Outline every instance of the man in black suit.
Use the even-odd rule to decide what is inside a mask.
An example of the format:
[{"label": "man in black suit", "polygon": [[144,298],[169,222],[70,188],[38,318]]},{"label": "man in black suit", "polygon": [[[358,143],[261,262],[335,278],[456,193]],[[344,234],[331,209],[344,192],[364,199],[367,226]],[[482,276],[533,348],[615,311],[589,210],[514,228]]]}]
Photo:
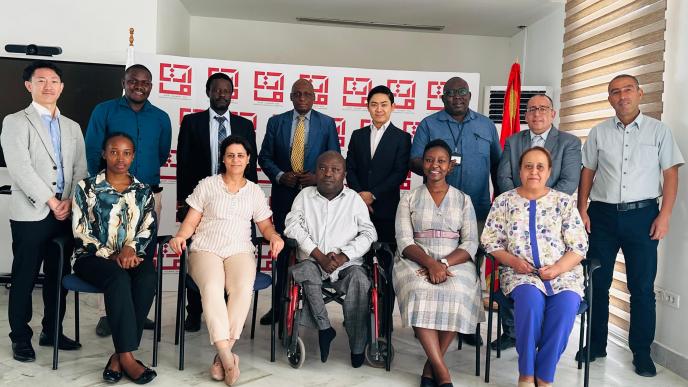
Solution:
[{"label": "man in black suit", "polygon": [[[210,109],[187,115],[182,120],[178,137],[177,154],[177,220],[181,222],[188,211],[188,206],[184,200],[191,194],[199,181],[206,177],[216,174],[220,158],[218,153],[219,145],[223,139],[230,135],[234,135],[246,138],[253,149],[246,173],[246,178],[255,183],[257,182],[257,153],[255,132],[253,123],[247,119],[230,113],[228,109],[234,88],[232,80],[224,73],[215,73],[210,76],[206,83],[206,94],[209,98]],[[192,289],[187,290],[187,317],[185,323],[185,330],[194,332],[200,330],[200,322],[202,311],[200,294]]]},{"label": "man in black suit", "polygon": [[368,207],[380,241],[395,244],[395,216],[400,197],[400,186],[407,177],[411,143],[411,136],[391,123],[390,117],[395,108],[394,101],[394,95],[388,87],[381,85],[373,88],[369,93],[367,99],[368,110],[372,119],[371,125],[353,131],[349,144],[346,161],[347,171],[347,183],[350,189],[357,191]]}]

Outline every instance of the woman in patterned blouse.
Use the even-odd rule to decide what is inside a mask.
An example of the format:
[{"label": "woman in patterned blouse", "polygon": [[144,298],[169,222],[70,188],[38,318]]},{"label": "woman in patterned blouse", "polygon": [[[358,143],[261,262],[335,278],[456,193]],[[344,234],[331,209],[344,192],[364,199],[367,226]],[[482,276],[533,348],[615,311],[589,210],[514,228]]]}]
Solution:
[{"label": "woman in patterned blouse", "polygon": [[[169,243],[178,254],[186,248],[186,239],[193,237],[193,243],[190,247],[189,264],[189,273],[198,286],[211,343],[218,352],[210,368],[211,377],[216,380],[224,380],[227,385],[233,385],[239,378],[239,358],[232,350],[241,333],[250,307],[255,277],[255,248],[251,239],[251,219],[255,222],[264,238],[270,242],[270,255],[276,257],[284,246],[284,242],[275,230],[271,221],[272,212],[268,206],[266,197],[261,187],[245,178],[244,174],[253,150],[244,137],[228,136],[219,146],[219,174],[201,180],[186,201],[190,208],[179,230]],[[229,296],[225,305],[225,290]]]},{"label": "woman in patterned blouse", "polygon": [[500,272],[501,289],[514,301],[514,315],[517,351],[519,355],[519,387],[535,386],[535,378],[539,387],[548,386],[553,382],[557,363],[566,346],[583,294],[583,272],[580,263],[586,254],[588,246],[587,235],[572,196],[549,188],[545,184],[551,173],[551,156],[545,148],[533,147],[524,152],[520,159],[520,177],[523,185],[496,197],[488,216],[481,240],[487,252],[492,254],[503,267]]},{"label": "woman in patterned blouse", "polygon": [[74,271],[79,277],[103,290],[106,311],[111,329],[115,352],[110,358],[103,372],[103,379],[107,382],[118,382],[123,374],[138,384],[148,383],[155,378],[156,372],[145,366],[133,356],[132,351],[138,349],[145,320],[155,295],[156,280],[152,260],[147,258],[146,250],[155,231],[153,195],[150,187],[140,182],[127,172],[135,154],[133,139],[122,133],[111,133],[105,140],[103,146],[103,157],[106,162],[106,169],[97,175],[79,181],[74,195],[72,207],[72,222],[75,241],[75,258]]}]

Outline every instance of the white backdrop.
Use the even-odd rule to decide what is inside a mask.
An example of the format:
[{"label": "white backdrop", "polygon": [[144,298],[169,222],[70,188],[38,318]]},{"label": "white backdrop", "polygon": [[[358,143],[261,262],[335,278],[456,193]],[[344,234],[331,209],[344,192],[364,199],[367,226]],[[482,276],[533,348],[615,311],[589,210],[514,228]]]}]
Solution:
[{"label": "white backdrop", "polygon": [[[370,117],[366,107],[367,92],[376,85],[388,85],[395,95],[396,110],[392,115],[392,123],[414,136],[417,125],[424,117],[443,108],[440,97],[445,81],[453,76],[460,76],[467,81],[473,94],[470,105],[471,109],[478,110],[480,74],[476,73],[425,72],[257,63],[136,53],[135,62],[145,65],[152,71],[154,87],[149,100],[168,113],[171,119],[173,131],[172,148],[168,163],[160,170],[163,188],[163,206],[160,235],[175,233],[179,225],[175,221],[176,193],[176,141],[181,118],[186,114],[207,109],[209,105],[205,90],[205,83],[209,75],[215,72],[224,72],[232,78],[235,86],[230,111],[252,121],[256,129],[256,141],[260,149],[269,117],[293,109],[289,96],[291,86],[298,78],[305,78],[312,81],[316,94],[314,109],[335,118],[344,157],[352,131],[370,124]],[[166,271],[177,271],[179,259],[170,249],[166,248],[163,264]],[[399,189],[406,191],[422,182],[420,177],[410,174]],[[259,168],[259,182],[269,197],[271,187],[270,182]],[[263,269],[269,270],[270,261],[264,260]]]}]

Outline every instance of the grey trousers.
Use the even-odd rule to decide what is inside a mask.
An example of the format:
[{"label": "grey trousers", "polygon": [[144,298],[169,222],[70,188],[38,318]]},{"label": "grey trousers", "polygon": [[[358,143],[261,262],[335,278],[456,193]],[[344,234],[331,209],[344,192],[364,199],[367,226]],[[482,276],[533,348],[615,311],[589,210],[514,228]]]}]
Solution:
[{"label": "grey trousers", "polygon": [[[369,292],[371,285],[365,269],[361,266],[355,265],[343,269],[339,274],[339,280],[330,284],[337,293],[344,295],[343,311],[344,323],[349,340],[350,351],[354,354],[362,354],[368,341],[369,317]],[[305,299],[303,306],[301,325],[321,330],[331,328],[321,289],[323,283],[319,266],[313,261],[303,261],[291,267],[291,273],[295,281],[301,285]]]}]

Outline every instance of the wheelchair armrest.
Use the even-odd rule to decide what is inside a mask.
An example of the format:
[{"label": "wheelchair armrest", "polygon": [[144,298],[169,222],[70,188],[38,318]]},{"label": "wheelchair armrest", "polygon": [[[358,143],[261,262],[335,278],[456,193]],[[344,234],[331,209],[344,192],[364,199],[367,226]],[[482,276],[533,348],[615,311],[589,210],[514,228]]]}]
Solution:
[{"label": "wheelchair armrest", "polygon": [[254,246],[257,246],[265,244],[268,242],[263,236],[257,236],[251,239]]},{"label": "wheelchair armrest", "polygon": [[59,236],[52,239],[52,242],[63,248],[66,246],[69,241],[69,236]]},{"label": "wheelchair armrest", "polygon": [[169,243],[173,236],[169,235],[159,235],[157,238],[157,243],[163,245]]},{"label": "wheelchair armrest", "polygon": [[376,241],[372,243],[371,248],[372,250],[376,251],[381,249],[382,247],[382,243],[377,241]]},{"label": "wheelchair armrest", "polygon": [[10,195],[11,193],[11,185],[2,185],[4,186],[0,186],[0,195]]},{"label": "wheelchair armrest", "polygon": [[291,238],[286,238],[285,241],[286,246],[290,247],[291,248],[297,248],[298,246],[298,244],[296,240]]}]

